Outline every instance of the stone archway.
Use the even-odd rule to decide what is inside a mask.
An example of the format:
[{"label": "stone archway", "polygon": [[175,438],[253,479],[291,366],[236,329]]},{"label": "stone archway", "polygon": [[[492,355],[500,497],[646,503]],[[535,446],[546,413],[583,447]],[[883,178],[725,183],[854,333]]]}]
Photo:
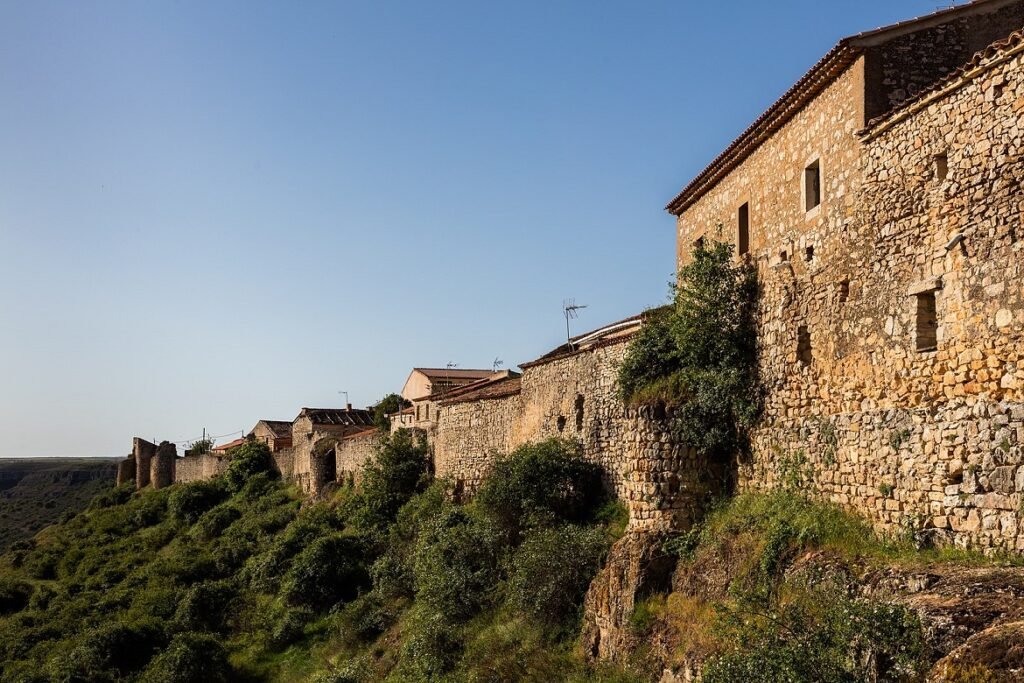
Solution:
[{"label": "stone archway", "polygon": [[337,457],[336,452],[337,438],[329,437],[319,440],[313,447],[310,458],[311,469],[310,474],[311,492],[315,495],[320,494],[326,486],[337,481],[338,476],[337,469]]}]

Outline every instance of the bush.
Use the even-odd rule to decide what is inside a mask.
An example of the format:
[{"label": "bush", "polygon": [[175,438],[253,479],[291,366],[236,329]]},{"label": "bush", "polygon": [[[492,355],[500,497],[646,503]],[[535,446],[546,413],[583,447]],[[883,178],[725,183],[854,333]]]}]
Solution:
[{"label": "bush", "polygon": [[733,245],[718,241],[696,245],[691,263],[680,268],[678,286],[673,286],[673,304],[670,308],[650,313],[636,338],[631,342],[619,371],[619,390],[624,399],[635,404],[663,402],[675,405],[673,424],[679,438],[706,454],[727,455],[745,447],[747,430],[755,423],[760,413],[760,398],[756,359],[756,271],[748,265],[733,263]]},{"label": "bush", "polygon": [[844,587],[837,585],[823,585],[815,587],[791,587],[785,603],[771,603],[741,595],[737,606],[725,609],[717,627],[727,646],[726,653],[713,658],[703,667],[703,683],[730,683],[741,680],[753,683],[773,683],[777,681],[814,681],[820,683],[845,683],[864,679],[866,663],[872,661],[876,672],[871,680],[916,680],[923,672],[925,651],[922,628],[916,613],[902,606],[885,604],[865,599],[846,597]]},{"label": "bush", "polygon": [[364,468],[360,494],[354,501],[353,517],[359,526],[370,532],[379,536],[385,533],[388,525],[393,522],[399,510],[416,494],[426,489],[430,482],[428,471],[428,447],[424,439],[406,430],[401,430],[387,438],[382,439],[378,444],[373,458],[367,462]]},{"label": "bush", "polygon": [[229,581],[206,581],[189,587],[175,612],[174,624],[181,631],[219,632],[223,630],[227,622],[229,606],[238,593],[235,588]]},{"label": "bush", "polygon": [[601,529],[568,525],[551,529],[540,529],[530,532],[513,555],[507,589],[509,601],[512,607],[529,615],[538,622],[550,627],[566,626],[569,621],[577,616],[585,593],[598,569],[608,546],[605,534]]},{"label": "bush", "polygon": [[351,601],[368,581],[363,559],[364,548],[358,539],[336,535],[317,539],[296,557],[284,579],[281,592],[290,604],[307,606],[325,611],[337,603]]},{"label": "bush", "polygon": [[276,476],[275,464],[271,451],[265,443],[250,438],[243,444],[229,451],[230,463],[222,476],[229,492],[233,494],[242,490],[250,479],[259,475]]},{"label": "bush", "polygon": [[28,605],[33,592],[32,585],[24,581],[10,577],[0,577],[0,615],[5,615],[20,611]]},{"label": "bush", "polygon": [[400,667],[413,675],[412,680],[434,681],[439,679],[456,666],[462,653],[462,644],[457,631],[443,615],[427,610],[415,610],[410,618],[400,654],[401,660]]},{"label": "bush", "polygon": [[135,492],[135,486],[133,482],[128,482],[117,487],[108,490],[95,496],[89,504],[88,509],[93,510],[102,509],[125,504],[130,500]]},{"label": "bush", "polygon": [[451,621],[465,620],[473,616],[491,597],[499,578],[500,539],[490,521],[472,517],[462,508],[450,507],[429,521],[420,535],[414,561],[416,600]]},{"label": "bush", "polygon": [[413,404],[401,396],[392,392],[386,396],[373,407],[373,417],[374,425],[384,434],[389,434],[391,426],[389,415],[397,413],[403,409],[411,406]]},{"label": "bush", "polygon": [[604,499],[600,468],[579,458],[576,448],[568,442],[554,439],[539,443],[521,446],[510,455],[498,460],[483,483],[477,497],[477,504],[491,518],[495,520],[508,541],[515,544],[524,529],[537,526],[548,526],[560,522],[581,522],[591,518]]},{"label": "bush", "polygon": [[298,641],[303,637],[305,625],[312,619],[312,613],[309,609],[293,608],[285,611],[284,615],[276,621],[271,632],[269,642],[274,649],[282,649]]},{"label": "bush", "polygon": [[221,504],[204,513],[196,524],[193,532],[199,539],[210,540],[220,536],[230,525],[241,517],[241,512],[235,507],[229,504]]},{"label": "bush", "polygon": [[195,523],[201,516],[224,500],[227,495],[221,481],[216,480],[200,481],[176,485],[172,488],[168,501],[168,509],[172,518],[190,525]]},{"label": "bush", "polygon": [[231,671],[224,648],[216,638],[208,634],[182,633],[174,638],[167,649],[155,658],[140,678],[140,683],[225,683],[231,678]]}]

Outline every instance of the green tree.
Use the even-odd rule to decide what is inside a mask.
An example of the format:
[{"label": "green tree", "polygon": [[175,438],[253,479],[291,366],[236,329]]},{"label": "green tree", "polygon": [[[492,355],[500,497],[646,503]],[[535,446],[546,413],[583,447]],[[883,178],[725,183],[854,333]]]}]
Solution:
[{"label": "green tree", "polygon": [[399,412],[413,404],[395,392],[387,395],[373,407],[373,417],[375,426],[382,432],[386,434],[390,432],[390,422],[389,415]]},{"label": "green tree", "polygon": [[634,404],[664,402],[674,407],[674,427],[682,440],[707,454],[728,454],[744,447],[746,431],[756,422],[760,412],[760,397],[756,359],[756,272],[748,264],[734,262],[732,244],[712,240],[698,243],[693,252],[691,261],[680,269],[677,285],[672,286],[673,302],[670,307],[651,312],[637,337],[632,341],[619,372],[619,389],[623,399]]}]

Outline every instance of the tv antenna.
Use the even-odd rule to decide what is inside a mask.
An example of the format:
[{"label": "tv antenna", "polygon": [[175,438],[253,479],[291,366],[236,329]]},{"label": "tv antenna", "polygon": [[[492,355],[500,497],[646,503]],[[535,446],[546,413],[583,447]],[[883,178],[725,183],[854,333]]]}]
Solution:
[{"label": "tv antenna", "polygon": [[492,367],[492,371],[497,372],[500,367],[504,364],[500,358],[496,357],[493,362]]},{"label": "tv antenna", "polygon": [[345,399],[345,406],[347,407],[349,404],[349,395],[347,391],[338,391],[337,393],[340,395],[344,395]]},{"label": "tv antenna", "polygon": [[571,351],[572,348],[570,330],[570,319],[578,319],[578,311],[587,307],[587,305],[580,305],[576,304],[574,298],[563,300],[563,310],[566,322],[567,345]]}]

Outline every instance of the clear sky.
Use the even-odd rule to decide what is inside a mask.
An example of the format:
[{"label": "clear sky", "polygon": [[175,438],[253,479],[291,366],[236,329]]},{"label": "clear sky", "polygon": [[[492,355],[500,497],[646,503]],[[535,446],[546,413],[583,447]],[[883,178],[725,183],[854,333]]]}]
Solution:
[{"label": "clear sky", "polygon": [[936,10],[936,0],[801,0],[790,2],[444,2],[44,2],[0,2],[0,455],[125,455],[132,436],[176,440],[248,429],[260,418],[292,419],[302,406],[340,406],[343,390],[360,407],[400,388],[412,366],[490,367],[496,357],[510,368],[564,341],[563,298],[587,304],[575,331],[584,331],[663,302],[674,267],[674,223],[662,208],[676,192],[842,36]]}]

